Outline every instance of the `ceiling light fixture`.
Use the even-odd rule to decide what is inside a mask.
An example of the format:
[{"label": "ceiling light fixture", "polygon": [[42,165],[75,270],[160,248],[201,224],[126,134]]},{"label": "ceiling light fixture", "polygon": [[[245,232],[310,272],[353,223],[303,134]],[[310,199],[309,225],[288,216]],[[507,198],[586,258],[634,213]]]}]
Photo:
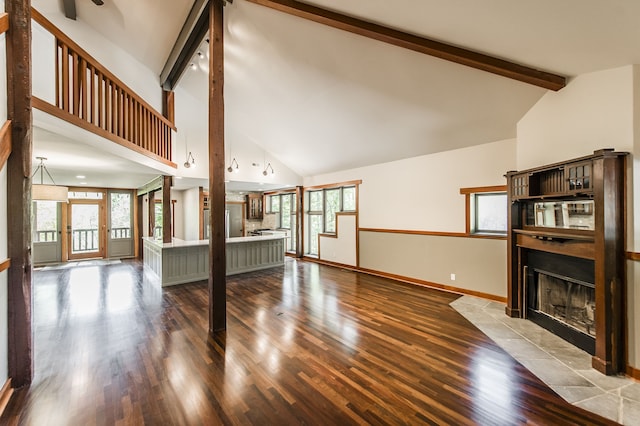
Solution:
[{"label": "ceiling light fixture", "polygon": [[[227,169],[228,172],[239,172],[239,165],[235,158],[236,157],[234,157],[230,165]],[[235,168],[234,166],[235,163]]]},{"label": "ceiling light fixture", "polygon": [[263,175],[266,176],[268,175],[268,172],[270,169],[270,173],[273,175],[275,173],[273,168],[269,162],[263,171]]},{"label": "ceiling light fixture", "polygon": [[[32,176],[32,180],[39,170],[40,174],[40,184],[32,184],[32,200],[45,201],[68,202],[68,187],[62,186],[57,186],[51,175],[44,164],[44,161],[48,159],[44,157],[36,157],[37,160],[40,160],[40,163],[35,170]],[[45,171],[53,185],[48,185],[44,184],[43,179]]]},{"label": "ceiling light fixture", "polygon": [[186,168],[190,168],[192,167],[194,168],[196,167],[195,162],[195,160],[191,152],[189,152],[186,160],[184,164],[185,169]]}]

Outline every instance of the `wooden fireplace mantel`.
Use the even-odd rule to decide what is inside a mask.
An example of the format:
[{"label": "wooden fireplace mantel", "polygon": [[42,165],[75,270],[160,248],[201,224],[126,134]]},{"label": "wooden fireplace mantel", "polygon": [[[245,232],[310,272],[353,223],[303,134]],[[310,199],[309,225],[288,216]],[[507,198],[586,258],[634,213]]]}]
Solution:
[{"label": "wooden fireplace mantel", "polygon": [[[626,358],[625,349],[625,291],[626,287],[624,242],[625,228],[625,164],[627,153],[604,149],[591,155],[522,171],[511,171],[506,174],[509,202],[507,259],[508,281],[506,314],[512,317],[526,317],[526,310],[524,292],[526,278],[523,271],[529,256],[533,251],[593,260],[596,311],[595,320],[595,353],[592,359],[592,366],[604,374],[616,374],[625,371]],[[582,230],[542,228],[527,223],[526,211],[536,202],[554,200],[594,200],[594,230]]]}]

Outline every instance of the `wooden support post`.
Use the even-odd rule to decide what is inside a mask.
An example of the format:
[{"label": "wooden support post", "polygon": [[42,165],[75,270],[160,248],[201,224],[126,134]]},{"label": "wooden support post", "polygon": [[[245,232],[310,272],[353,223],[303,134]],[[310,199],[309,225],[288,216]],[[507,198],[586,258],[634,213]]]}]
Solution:
[{"label": "wooden support post", "polygon": [[134,191],[134,197],[135,201],[134,206],[134,213],[135,223],[133,235],[135,240],[134,241],[134,256],[138,259],[143,259],[142,250],[143,245],[141,240],[143,231],[143,219],[142,215],[143,209],[143,202],[144,196],[138,195],[138,191]]},{"label": "wooden support post", "polygon": [[163,221],[163,243],[170,243],[172,240],[172,226],[171,203],[171,195],[170,191],[172,183],[172,176],[163,176],[163,183],[162,187],[163,195],[162,201]]},{"label": "wooden support post", "polygon": [[175,126],[175,100],[173,91],[169,91],[163,90],[163,116],[169,120]]},{"label": "wooden support post", "polygon": [[302,258],[304,254],[303,224],[304,214],[304,192],[302,186],[297,186],[296,189],[296,242],[296,258]]},{"label": "wooden support post", "polygon": [[154,237],[155,219],[155,192],[152,191],[148,193],[148,236],[152,238]]},{"label": "wooden support post", "polygon": [[209,25],[210,42],[209,47],[209,151],[209,196],[211,233],[209,237],[210,251],[209,290],[209,332],[212,336],[216,332],[226,330],[226,255],[225,232],[225,192],[224,173],[225,169],[224,140],[224,99],[223,95],[224,77],[224,51],[223,0],[213,0],[210,2]]},{"label": "wooden support post", "polygon": [[7,200],[13,214],[7,215],[8,256],[11,261],[8,276],[8,372],[14,387],[19,388],[30,384],[33,376],[33,359],[31,313],[32,300],[31,217],[32,120],[31,99],[32,78],[31,73],[31,9],[30,0],[7,0],[4,5],[9,17],[9,30],[6,37],[8,119],[12,120],[12,153],[7,162]]}]

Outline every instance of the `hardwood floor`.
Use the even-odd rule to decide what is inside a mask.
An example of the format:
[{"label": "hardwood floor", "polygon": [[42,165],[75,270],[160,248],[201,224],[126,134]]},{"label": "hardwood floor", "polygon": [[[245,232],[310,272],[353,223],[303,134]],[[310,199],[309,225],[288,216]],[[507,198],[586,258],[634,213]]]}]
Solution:
[{"label": "hardwood floor", "polygon": [[89,266],[34,272],[35,381],[30,388],[17,391],[0,421],[4,424],[47,425],[85,425],[120,424],[179,425],[254,424],[258,425],[437,424],[612,424],[565,402],[448,305],[456,295],[288,258],[284,268],[228,277],[228,331],[215,339],[207,338],[207,299],[206,282],[161,289],[155,280],[145,275],[137,261],[105,266]]}]

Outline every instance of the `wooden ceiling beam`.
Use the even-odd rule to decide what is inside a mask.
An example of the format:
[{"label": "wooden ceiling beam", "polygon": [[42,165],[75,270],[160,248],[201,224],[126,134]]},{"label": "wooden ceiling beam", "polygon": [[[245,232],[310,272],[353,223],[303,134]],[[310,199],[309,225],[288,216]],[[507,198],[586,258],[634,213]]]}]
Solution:
[{"label": "wooden ceiling beam", "polygon": [[252,3],[268,7],[295,16],[397,46],[488,72],[551,90],[558,91],[566,85],[565,77],[525,66],[481,53],[404,32],[318,7],[293,0],[246,0]]}]

